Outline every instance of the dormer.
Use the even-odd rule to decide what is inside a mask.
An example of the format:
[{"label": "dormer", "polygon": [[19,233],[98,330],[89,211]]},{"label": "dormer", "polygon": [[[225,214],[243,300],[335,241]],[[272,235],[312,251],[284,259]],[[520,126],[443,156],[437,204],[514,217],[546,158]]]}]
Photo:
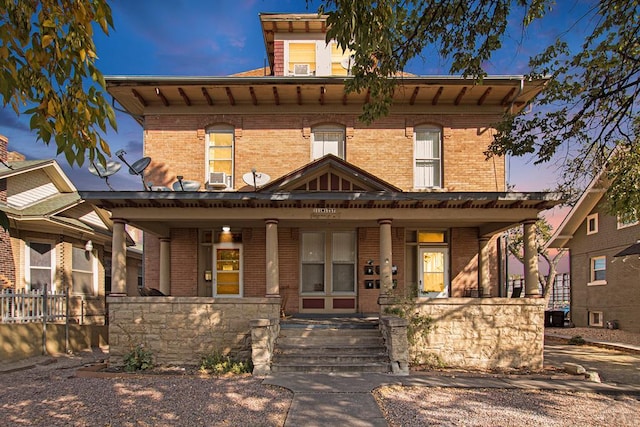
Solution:
[{"label": "dormer", "polygon": [[277,14],[261,13],[260,17],[271,74],[275,76],[307,77],[312,76],[349,76],[352,63],[350,52],[343,52],[333,40],[327,44],[326,39],[326,16],[314,14]]}]

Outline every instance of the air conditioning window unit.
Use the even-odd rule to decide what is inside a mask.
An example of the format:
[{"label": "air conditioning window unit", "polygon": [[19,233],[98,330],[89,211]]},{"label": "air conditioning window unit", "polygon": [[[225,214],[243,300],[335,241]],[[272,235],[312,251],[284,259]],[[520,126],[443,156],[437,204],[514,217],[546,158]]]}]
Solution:
[{"label": "air conditioning window unit", "polygon": [[306,76],[310,75],[310,68],[309,64],[294,64],[294,73],[292,73],[296,76]]},{"label": "air conditioning window unit", "polygon": [[219,189],[223,189],[227,188],[227,177],[225,172],[211,172],[209,178],[209,186],[213,188]]}]

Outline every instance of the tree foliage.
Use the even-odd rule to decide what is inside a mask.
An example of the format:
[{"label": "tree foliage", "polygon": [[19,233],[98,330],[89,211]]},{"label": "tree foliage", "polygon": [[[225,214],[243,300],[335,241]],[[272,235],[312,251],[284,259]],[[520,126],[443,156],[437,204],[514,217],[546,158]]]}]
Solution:
[{"label": "tree foliage", "polygon": [[37,138],[45,143],[55,142],[58,154],[63,153],[70,165],[77,164],[81,167],[86,157],[105,163],[105,156],[110,156],[109,146],[102,136],[107,130],[107,124],[116,129],[115,115],[104,95],[105,82],[103,76],[96,66],[97,52],[93,41],[94,25],[107,34],[113,26],[110,8],[105,0],[0,0],[0,99],[4,107],[11,106],[16,113],[30,115],[30,129],[36,132]]},{"label": "tree foliage", "polygon": [[[536,101],[538,106],[533,113],[523,112],[513,115],[507,112],[492,143],[486,151],[487,155],[534,155],[536,164],[553,160],[561,164],[562,178],[559,188],[570,195],[598,172],[615,146],[624,146],[616,158],[614,171],[638,172],[637,160],[639,128],[637,112],[640,81],[640,2],[636,0],[592,0],[579,10],[585,12],[575,16],[574,28],[586,29],[586,37],[576,53],[561,37],[530,59],[530,77],[551,77],[550,83]],[[426,49],[436,52],[450,64],[449,73],[482,79],[486,73],[483,66],[501,46],[508,26],[517,23],[523,32],[535,20],[543,17],[555,6],[556,0],[379,0],[324,0],[319,12],[328,14],[329,31],[326,38],[335,38],[340,46],[355,51],[354,79],[348,83],[347,89],[353,91],[370,90],[370,103],[365,105],[361,119],[370,122],[388,113],[397,76],[411,59],[422,54]],[[630,180],[616,175],[610,192],[614,201],[611,206],[615,213],[632,214],[640,197],[639,177],[636,173]],[[573,28],[566,28],[564,34],[570,33]]]}]

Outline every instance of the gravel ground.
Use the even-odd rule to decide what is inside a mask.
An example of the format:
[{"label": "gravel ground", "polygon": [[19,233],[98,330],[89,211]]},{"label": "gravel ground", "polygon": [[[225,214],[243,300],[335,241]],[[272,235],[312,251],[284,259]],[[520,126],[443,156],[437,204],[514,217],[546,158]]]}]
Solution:
[{"label": "gravel ground", "polygon": [[[115,427],[186,426],[283,426],[293,397],[291,391],[262,385],[261,380],[250,376],[240,376],[224,378],[202,378],[186,375],[142,375],[123,378],[76,378],[76,368],[103,358],[104,354],[95,351],[78,355],[57,357],[56,362],[26,370],[0,374],[0,426],[93,426]],[[374,395],[390,425],[407,427],[428,425],[449,426],[597,426],[601,425],[638,426],[639,396],[498,389],[465,389],[402,387],[393,386],[376,389]],[[572,336],[640,345],[640,335],[617,330],[582,328],[550,328],[548,332]]]}]

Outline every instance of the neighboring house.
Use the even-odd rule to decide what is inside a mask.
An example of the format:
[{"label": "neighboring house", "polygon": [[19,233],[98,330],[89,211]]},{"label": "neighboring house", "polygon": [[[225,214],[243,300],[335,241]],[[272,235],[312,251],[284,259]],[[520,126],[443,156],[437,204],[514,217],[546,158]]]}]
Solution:
[{"label": "neighboring house", "polygon": [[[59,293],[69,291],[69,313],[71,322],[86,324],[105,324],[105,295],[109,292],[111,259],[111,222],[109,213],[82,200],[73,184],[54,160],[26,160],[20,154],[7,152],[8,139],[0,135],[0,209],[8,215],[10,227],[8,231],[2,231],[0,245],[0,287],[4,289],[11,288],[14,292],[40,290],[46,287],[47,291]],[[128,273],[136,276],[141,266],[142,255],[140,251],[126,250]],[[132,277],[127,281],[133,292],[137,286],[137,277]]]},{"label": "neighboring house", "polygon": [[[246,353],[251,319],[278,319],[280,314],[380,314],[390,296],[417,296],[423,310],[438,318],[442,352],[451,364],[542,366],[542,303],[535,299],[507,300],[505,280],[496,238],[507,228],[524,223],[529,244],[527,255],[527,296],[538,297],[537,260],[533,249],[534,223],[540,211],[558,204],[558,195],[546,193],[515,193],[506,191],[504,158],[486,159],[484,153],[506,111],[524,109],[545,86],[546,80],[531,80],[521,76],[488,76],[480,83],[459,77],[403,76],[397,83],[391,114],[368,126],[357,119],[370,94],[345,92],[351,58],[333,43],[325,43],[326,19],[315,14],[290,15],[260,14],[270,68],[226,77],[106,77],[108,91],[144,128],[144,158],[135,163],[145,183],[152,191],[82,192],[85,199],[114,213],[114,255],[125,248],[120,234],[128,223],[145,231],[145,286],[158,289],[171,298],[112,298],[111,356],[117,358],[138,341],[149,345],[163,363],[191,361],[212,348]],[[125,265],[113,262],[113,291],[134,297],[124,289]],[[482,343],[465,341],[479,335],[477,330],[484,330]],[[504,337],[518,335],[510,344]]]},{"label": "neighboring house", "polygon": [[571,321],[578,327],[616,327],[631,332],[640,333],[640,243],[640,225],[638,221],[627,223],[621,222],[607,211],[606,193],[608,188],[605,172],[601,172],[589,185],[558,228],[547,245],[553,248],[568,248],[570,253],[571,297],[570,311]]}]

